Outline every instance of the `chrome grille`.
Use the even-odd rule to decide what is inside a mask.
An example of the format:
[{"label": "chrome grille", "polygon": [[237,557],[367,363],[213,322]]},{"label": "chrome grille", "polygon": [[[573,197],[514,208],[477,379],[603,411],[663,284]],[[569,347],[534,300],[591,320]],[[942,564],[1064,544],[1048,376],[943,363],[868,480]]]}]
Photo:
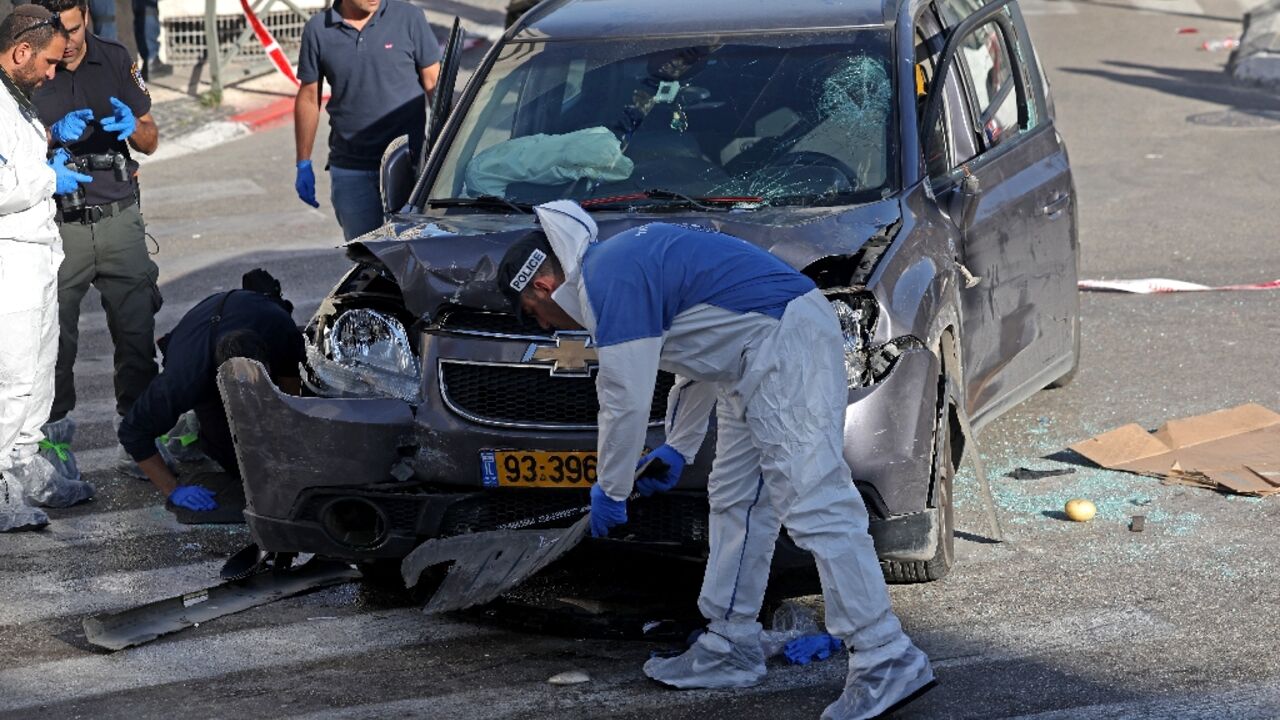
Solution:
[{"label": "chrome grille", "polygon": [[[443,399],[448,407],[469,420],[489,425],[537,428],[580,429],[596,428],[599,408],[594,377],[556,377],[549,374],[547,366],[472,363],[442,360],[440,364],[440,386]],[[650,408],[650,423],[660,423],[664,420],[667,396],[675,378],[668,372],[659,372]]]}]

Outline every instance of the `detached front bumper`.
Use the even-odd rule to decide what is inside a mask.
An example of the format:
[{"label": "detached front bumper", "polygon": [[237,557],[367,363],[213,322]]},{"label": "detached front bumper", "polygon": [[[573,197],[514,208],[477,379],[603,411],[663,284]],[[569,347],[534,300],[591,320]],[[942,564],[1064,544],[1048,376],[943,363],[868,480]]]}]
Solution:
[{"label": "detached front bumper", "polygon": [[[320,513],[310,521],[305,513],[312,497],[323,498],[325,489],[356,485],[392,487],[390,471],[400,456],[400,449],[413,444],[413,413],[408,403],[393,399],[334,399],[294,397],[281,392],[272,382],[266,369],[258,362],[237,357],[219,368],[218,383],[234,438],[247,498],[245,517],[252,534],[264,550],[318,552],[340,544],[330,536],[338,527],[325,531]],[[328,509],[359,521],[362,507],[348,506]],[[387,537],[379,545],[394,545],[396,538]]]},{"label": "detached front bumper", "polygon": [[[432,440],[432,454],[440,454],[447,440],[434,431],[424,438],[409,404],[396,399],[306,398],[285,395],[272,383],[263,365],[244,359],[234,359],[220,367],[218,381],[237,448],[248,504],[244,514],[253,539],[264,551],[303,552],[356,560],[404,557],[424,539],[515,526],[568,525],[581,516],[589,502],[587,490],[514,489],[442,484],[422,479],[421,471],[400,482],[392,469],[423,465],[423,440]],[[627,529],[630,541],[691,551],[706,542],[707,507],[705,494],[675,492],[636,503]],[[450,447],[451,455],[477,455],[468,448]]]}]

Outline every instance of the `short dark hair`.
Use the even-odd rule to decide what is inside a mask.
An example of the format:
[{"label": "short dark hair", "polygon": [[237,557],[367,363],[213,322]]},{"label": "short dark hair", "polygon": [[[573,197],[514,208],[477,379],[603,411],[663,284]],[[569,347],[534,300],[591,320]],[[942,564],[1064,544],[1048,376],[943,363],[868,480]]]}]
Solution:
[{"label": "short dark hair", "polygon": [[38,5],[54,13],[60,14],[62,12],[75,8],[80,8],[87,20],[88,14],[88,0],[32,0],[32,4]]},{"label": "short dark hair", "polygon": [[215,352],[216,365],[220,365],[233,357],[242,357],[258,361],[270,370],[270,354],[264,339],[257,333],[251,330],[241,329],[228,332],[220,337],[217,342]]},{"label": "short dark hair", "polygon": [[16,5],[14,9],[0,24],[0,52],[6,52],[12,49],[20,42],[27,42],[37,51],[45,49],[56,34],[64,38],[68,36],[60,21],[59,16],[38,4]]}]

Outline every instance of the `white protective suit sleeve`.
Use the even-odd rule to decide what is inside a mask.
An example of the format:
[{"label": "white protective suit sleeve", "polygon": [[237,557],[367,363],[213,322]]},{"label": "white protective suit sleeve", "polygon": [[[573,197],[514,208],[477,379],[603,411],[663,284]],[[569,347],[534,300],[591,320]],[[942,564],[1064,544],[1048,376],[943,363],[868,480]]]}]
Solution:
[{"label": "white protective suit sleeve", "polygon": [[47,163],[30,160],[31,152],[24,152],[36,144],[35,134],[31,125],[24,122],[18,123],[0,122],[0,215],[21,212],[47,200],[54,193],[56,177],[53,170]]},{"label": "white protective suit sleeve", "polygon": [[596,384],[600,408],[599,421],[597,482],[608,496],[615,500],[626,500],[633,488],[636,465],[643,451],[662,346],[662,337],[650,337],[598,348],[599,366]]},{"label": "white protective suit sleeve", "polygon": [[665,431],[667,444],[680,452],[687,462],[693,461],[705,438],[710,413],[715,406],[718,392],[716,384],[678,377],[668,396]]}]

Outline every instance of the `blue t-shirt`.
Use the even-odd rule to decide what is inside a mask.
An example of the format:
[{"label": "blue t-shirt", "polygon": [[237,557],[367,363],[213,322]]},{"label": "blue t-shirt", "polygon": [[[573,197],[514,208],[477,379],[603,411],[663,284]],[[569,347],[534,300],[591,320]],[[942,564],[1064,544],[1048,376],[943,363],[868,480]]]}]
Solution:
[{"label": "blue t-shirt", "polygon": [[344,21],[336,5],[313,16],[304,26],[297,75],[302,84],[325,80],[331,96],[326,108],[330,116],[329,163],[339,168],[376,171],[385,148],[398,136],[408,134],[413,152],[420,150],[425,136],[426,100],[419,71],[440,61],[442,51],[421,9],[400,0],[384,0],[359,32]]},{"label": "blue t-shirt", "polygon": [[757,313],[780,319],[789,301],[816,289],[813,281],[770,253],[734,236],[689,226],[655,223],[628,230],[588,247],[582,261],[582,277],[596,321],[595,342],[600,348],[642,338],[663,336],[679,313],[703,303],[736,313]]}]

